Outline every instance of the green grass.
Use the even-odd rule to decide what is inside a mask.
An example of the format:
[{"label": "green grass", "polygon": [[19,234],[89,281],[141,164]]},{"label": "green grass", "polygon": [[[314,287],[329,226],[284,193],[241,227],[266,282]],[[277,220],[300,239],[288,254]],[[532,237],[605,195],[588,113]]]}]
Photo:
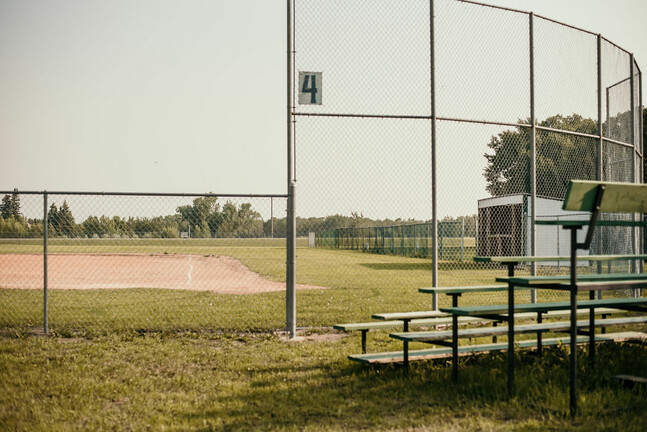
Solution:
[{"label": "green grass", "polygon": [[[355,252],[298,247],[297,252],[297,282],[326,287],[297,293],[297,325],[319,333],[299,342],[288,342],[273,333],[285,326],[285,293],[272,293],[243,296],[163,289],[85,290],[49,290],[49,337],[42,337],[43,292],[0,288],[0,430],[381,430],[646,430],[647,390],[619,388],[610,377],[617,373],[643,374],[647,367],[646,347],[622,345],[601,347],[596,364],[588,364],[584,355],[580,356],[580,415],[573,423],[568,417],[568,370],[565,350],[549,351],[541,360],[525,354],[520,357],[515,396],[507,397],[505,381],[506,356],[497,354],[461,360],[460,383],[451,384],[447,360],[415,364],[408,376],[395,366],[365,367],[351,363],[346,357],[359,351],[359,334],[343,337],[329,329],[336,322],[366,321],[373,312],[431,309],[431,295],[417,293],[419,287],[432,285],[432,268],[430,260]],[[285,281],[285,248],[276,244],[192,243],[127,242],[121,241],[52,242],[51,253],[183,253],[232,256],[272,280]],[[441,261],[439,268],[442,285],[489,284],[506,270],[491,266]],[[371,332],[369,344],[370,350],[396,350],[401,346],[384,332]],[[505,293],[461,297],[461,304],[505,302]],[[0,244],[0,253],[37,253],[38,244]],[[449,304],[449,298],[441,296],[441,306]],[[516,296],[520,302],[529,300],[525,294]]]},{"label": "green grass", "polygon": [[[105,334],[125,330],[150,331],[219,329],[225,331],[269,331],[284,327],[285,292],[248,295],[221,295],[213,293],[162,289],[97,289],[88,291],[66,290],[48,290],[49,325],[52,330],[61,334]],[[430,260],[359,252],[300,247],[297,251],[297,283],[325,287],[325,289],[301,290],[297,292],[297,325],[301,327],[327,327],[340,322],[366,321],[373,313],[432,309],[432,295],[418,293],[418,288],[432,285],[433,266]],[[285,282],[285,251],[283,247],[254,245],[240,246],[207,244],[200,241],[196,243],[120,240],[113,241],[83,240],[80,245],[61,240],[49,246],[52,253],[146,253],[225,255],[239,259],[252,270],[274,281]],[[0,326],[20,332],[42,325],[43,295],[41,291],[23,290],[0,290]],[[497,266],[451,261],[439,261],[439,284],[446,286],[491,284],[496,276],[504,275],[505,270]],[[462,305],[481,303],[506,303],[505,292],[462,296]],[[35,245],[7,245],[0,245],[0,252],[26,252]],[[555,301],[560,294],[540,292],[542,299]],[[516,296],[519,302],[530,301],[530,292],[523,292]],[[450,306],[449,296],[439,296],[440,306]]]},{"label": "green grass", "polygon": [[[62,334],[103,334],[124,330],[156,330],[219,329],[227,331],[270,330],[285,327],[285,292],[248,295],[220,295],[215,293],[158,289],[135,289],[51,290],[48,294],[50,328]],[[297,324],[301,327],[328,327],[339,322],[367,319],[372,313],[409,310],[423,310],[432,308],[432,295],[418,293],[418,287],[432,285],[432,266],[429,260],[354,252],[308,248],[297,248],[297,283],[323,287],[326,289],[300,290],[297,294]],[[171,249],[167,244],[164,248],[167,253],[194,253],[208,255],[228,255],[239,259],[252,270],[274,281],[285,281],[285,249],[272,247],[194,247],[188,251],[180,247]],[[10,327],[23,331],[42,323],[42,292],[29,290],[0,290],[0,308],[6,312],[0,315],[0,327]],[[501,271],[497,269],[474,268],[452,270],[452,263],[441,263],[442,282],[451,285],[470,283],[481,284],[490,283]],[[128,247],[124,245],[104,246],[100,250],[112,247],[114,252],[123,253]],[[147,253],[156,253],[155,246],[147,246]],[[449,299],[442,295],[441,305],[449,304]],[[478,297],[466,297],[464,301],[479,301]],[[497,301],[501,294],[489,301]],[[73,247],[60,245],[55,248]]]},{"label": "green grass", "polygon": [[[596,364],[588,364],[585,354],[580,356],[579,415],[573,422],[568,416],[568,375],[566,350],[547,351],[541,359],[525,354],[519,356],[515,394],[511,397],[506,394],[505,355],[490,355],[461,361],[459,384],[450,382],[450,369],[444,361],[415,363],[408,375],[394,366],[369,368],[351,363],[345,356],[357,352],[359,341],[357,334],[337,341],[319,337],[291,343],[270,334],[240,334],[234,337],[202,334],[126,333],[89,338],[0,337],[0,430],[58,431],[69,430],[470,430],[646,430],[647,422],[644,412],[647,402],[645,389],[626,389],[618,386],[611,377],[618,373],[640,373],[647,369],[647,352],[644,346],[600,346]],[[390,343],[382,335],[372,342],[378,345]]]}]

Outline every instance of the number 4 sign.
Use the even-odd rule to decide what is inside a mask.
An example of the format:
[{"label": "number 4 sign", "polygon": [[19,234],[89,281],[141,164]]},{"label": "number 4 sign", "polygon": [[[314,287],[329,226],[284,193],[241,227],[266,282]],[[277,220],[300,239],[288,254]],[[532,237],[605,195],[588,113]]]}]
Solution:
[{"label": "number 4 sign", "polygon": [[298,104],[311,104],[322,105],[322,72],[300,72],[299,73]]}]

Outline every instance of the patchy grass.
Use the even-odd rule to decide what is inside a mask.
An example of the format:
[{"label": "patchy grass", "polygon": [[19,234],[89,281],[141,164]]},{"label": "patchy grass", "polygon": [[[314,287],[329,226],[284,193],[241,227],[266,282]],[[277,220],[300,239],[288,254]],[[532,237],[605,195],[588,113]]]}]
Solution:
[{"label": "patchy grass", "polygon": [[[318,329],[322,334],[309,334],[299,342],[287,341],[271,331],[285,326],[285,293],[273,293],[241,296],[157,289],[99,290],[49,290],[50,337],[34,335],[42,332],[43,292],[0,288],[0,430],[338,430],[647,430],[647,389],[621,387],[611,378],[616,373],[646,375],[647,351],[643,345],[602,345],[595,364],[588,364],[585,354],[580,356],[580,415],[572,422],[568,416],[568,369],[565,348],[548,351],[541,359],[526,353],[519,357],[515,395],[506,393],[506,358],[501,353],[461,360],[460,383],[452,384],[447,360],[414,364],[408,375],[395,366],[365,367],[351,363],[346,357],[359,351],[359,334],[346,336],[324,329],[338,322],[365,321],[374,312],[430,309],[432,296],[418,293],[418,287],[431,285],[432,266],[429,260],[301,247],[297,250],[297,282],[330,288],[297,293],[298,326]],[[177,245],[95,244],[84,250],[73,244],[52,244],[54,252],[87,252],[190,253],[235,256],[252,269],[273,280],[285,281],[285,248],[275,245],[202,244],[186,249],[179,241]],[[470,263],[440,262],[440,280],[443,285],[489,284],[505,270]],[[372,332],[369,343],[370,350],[390,350],[400,348],[385,332]],[[505,302],[504,292],[482,296],[463,296],[460,304]],[[525,292],[516,299],[528,302]],[[442,295],[441,306],[450,302]]]},{"label": "patchy grass", "polygon": [[491,355],[461,360],[460,383],[452,384],[446,360],[414,364],[408,375],[395,366],[364,367],[351,363],[345,356],[358,351],[359,337],[311,336],[299,342],[289,342],[276,335],[242,334],[233,337],[203,334],[127,333],[89,338],[2,337],[0,344],[0,430],[56,431],[61,430],[488,430],[646,430],[647,392],[642,388],[625,389],[611,379],[615,373],[640,373],[647,370],[647,351],[643,345],[601,345],[595,365],[588,364],[584,355],[580,356],[580,415],[572,422],[568,416],[568,388],[567,349],[547,351],[541,359],[526,353],[518,359],[516,395],[509,397],[506,392],[506,355]]}]

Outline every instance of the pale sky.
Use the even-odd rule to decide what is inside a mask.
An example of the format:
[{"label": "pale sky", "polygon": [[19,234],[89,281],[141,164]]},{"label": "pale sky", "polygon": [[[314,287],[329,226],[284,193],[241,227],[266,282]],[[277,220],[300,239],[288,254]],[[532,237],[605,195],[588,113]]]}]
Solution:
[{"label": "pale sky", "polygon": [[[286,1],[271,0],[220,1],[122,0],[68,0],[46,1],[0,0],[0,190],[69,190],[94,191],[262,193],[286,193],[286,35]],[[484,0],[488,3],[529,11],[601,34],[611,41],[634,53],[639,65],[647,72],[647,2],[643,0]]]}]

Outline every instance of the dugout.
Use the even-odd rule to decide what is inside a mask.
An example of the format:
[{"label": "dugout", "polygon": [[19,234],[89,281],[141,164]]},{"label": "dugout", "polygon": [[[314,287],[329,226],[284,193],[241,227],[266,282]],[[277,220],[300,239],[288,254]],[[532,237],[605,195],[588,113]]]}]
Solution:
[{"label": "dugout", "polygon": [[[477,256],[531,256],[531,196],[527,194],[515,194],[482,199],[478,201],[478,215]],[[543,256],[567,255],[570,250],[570,242],[569,233],[555,225],[546,225],[536,224],[536,256]],[[537,208],[536,217],[538,221],[566,219],[573,220],[588,220],[589,215],[562,210],[563,201],[551,198],[537,197],[536,202]],[[579,230],[578,235],[578,241],[583,242],[587,230]],[[558,265],[554,262],[546,262],[542,265]],[[588,255],[589,250],[581,251],[581,255]]]}]

